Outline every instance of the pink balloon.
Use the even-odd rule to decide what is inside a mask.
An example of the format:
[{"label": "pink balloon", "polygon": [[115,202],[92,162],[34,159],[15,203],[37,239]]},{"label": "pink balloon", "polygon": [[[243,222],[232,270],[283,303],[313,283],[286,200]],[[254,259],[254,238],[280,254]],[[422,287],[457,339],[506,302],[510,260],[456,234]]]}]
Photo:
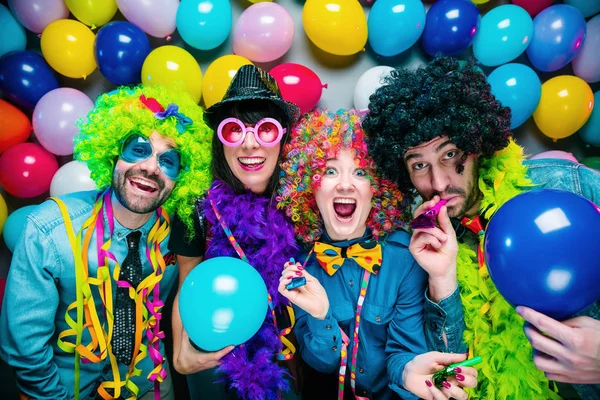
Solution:
[{"label": "pink balloon", "polygon": [[322,95],[322,89],[328,86],[323,84],[317,74],[310,69],[302,65],[293,63],[285,63],[276,66],[268,72],[274,77],[277,82],[284,100],[294,103],[299,107],[302,114],[312,110],[316,106]]},{"label": "pink balloon", "polygon": [[52,178],[58,169],[58,164],[55,156],[46,150],[40,145],[32,143],[20,143],[6,150],[0,158],[0,185],[9,193],[17,197],[24,198],[30,198],[42,195],[48,191],[50,187]]},{"label": "pink balloon", "polygon": [[233,40],[233,49],[235,54],[242,56],[254,62],[271,62],[283,56],[290,48],[292,44],[294,36],[294,23],[289,13],[281,6],[275,3],[265,2],[261,2],[248,7],[240,16],[236,24]]},{"label": "pink balloon", "polygon": [[9,0],[8,3],[12,12],[20,23],[29,30],[35,33],[42,33],[46,26],[57,20],[69,18],[69,11],[64,0]]},{"label": "pink balloon", "polygon": [[574,157],[572,153],[567,152],[558,150],[551,150],[553,151],[548,151],[540,153],[532,157],[529,158],[533,160],[538,159],[559,159],[568,160],[578,164],[578,160]]},{"label": "pink balloon", "polygon": [[553,0],[512,0],[512,3],[523,8],[533,17],[534,17],[546,8],[551,6],[553,4]]},{"label": "pink balloon", "polygon": [[116,0],[118,8],[128,21],[137,26],[149,35],[160,38],[165,38],[172,34],[176,28],[176,15],[180,0]]},{"label": "pink balloon", "polygon": [[33,128],[35,135],[42,146],[54,154],[59,155],[69,155],[73,153],[73,139],[78,132],[76,125],[78,119],[86,117],[94,105],[88,96],[78,90],[70,88],[59,88],[51,91],[46,94],[40,99],[36,105],[32,116]]}]

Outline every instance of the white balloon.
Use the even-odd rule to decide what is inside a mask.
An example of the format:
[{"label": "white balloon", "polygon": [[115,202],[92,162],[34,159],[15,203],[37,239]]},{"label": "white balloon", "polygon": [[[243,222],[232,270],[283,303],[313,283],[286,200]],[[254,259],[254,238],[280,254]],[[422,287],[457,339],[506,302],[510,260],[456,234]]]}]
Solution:
[{"label": "white balloon", "polygon": [[383,85],[383,78],[391,72],[395,68],[387,66],[376,66],[363,73],[356,83],[354,91],[354,108],[358,110],[367,109],[369,102],[369,98],[377,89]]},{"label": "white balloon", "polygon": [[60,167],[53,177],[50,188],[50,196],[54,197],[81,191],[96,190],[95,182],[91,179],[89,170],[86,164],[79,161],[74,160]]}]

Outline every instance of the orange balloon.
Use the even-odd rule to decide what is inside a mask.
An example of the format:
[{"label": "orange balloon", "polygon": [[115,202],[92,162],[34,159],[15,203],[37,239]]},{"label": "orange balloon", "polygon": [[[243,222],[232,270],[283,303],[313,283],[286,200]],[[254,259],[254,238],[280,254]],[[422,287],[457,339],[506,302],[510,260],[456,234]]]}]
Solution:
[{"label": "orange balloon", "polygon": [[21,110],[9,103],[1,99],[0,100],[0,154],[12,146],[19,143],[25,142],[29,137],[32,129],[31,124],[28,118]]}]

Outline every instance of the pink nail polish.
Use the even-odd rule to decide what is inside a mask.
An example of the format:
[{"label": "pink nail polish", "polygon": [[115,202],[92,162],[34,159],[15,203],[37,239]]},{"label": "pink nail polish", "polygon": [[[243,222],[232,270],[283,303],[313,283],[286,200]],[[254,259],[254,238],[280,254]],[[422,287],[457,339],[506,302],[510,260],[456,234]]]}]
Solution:
[{"label": "pink nail polish", "polygon": [[299,270],[303,270],[304,268],[304,266],[300,265],[298,267]]},{"label": "pink nail polish", "polygon": [[462,374],[458,374],[455,376],[457,380],[462,382],[463,380],[464,382],[465,378]]},{"label": "pink nail polish", "polygon": [[425,381],[425,382],[428,387],[432,387],[432,383],[428,380]]},{"label": "pink nail polish", "polygon": [[302,272],[298,271],[295,273],[297,276],[302,276]]},{"label": "pink nail polish", "polygon": [[455,367],[454,370],[457,374],[458,373],[462,372],[462,369],[459,367]]},{"label": "pink nail polish", "polygon": [[443,387],[447,389],[450,389],[451,388],[451,384],[449,382],[445,381],[443,382],[442,383]]}]

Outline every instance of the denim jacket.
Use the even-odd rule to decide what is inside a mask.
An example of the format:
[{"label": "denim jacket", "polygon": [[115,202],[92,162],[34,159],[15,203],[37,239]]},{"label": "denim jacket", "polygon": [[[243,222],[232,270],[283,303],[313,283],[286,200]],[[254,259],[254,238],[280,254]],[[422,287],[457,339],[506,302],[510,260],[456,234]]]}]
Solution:
[{"label": "denim jacket", "polygon": [[[75,274],[73,252],[66,233],[64,219],[54,201],[46,201],[29,215],[23,232],[14,252],[8,277],[2,312],[0,316],[0,356],[15,369],[19,389],[27,396],[37,399],[71,399],[74,395],[74,354],[65,352],[57,346],[57,336],[69,327],[65,321],[65,312],[68,306],[76,300]],[[80,363],[80,399],[93,399],[96,386],[107,378],[111,380],[110,363],[107,359],[97,364]],[[60,197],[66,204],[76,234],[90,216],[95,202],[96,192],[82,192]],[[120,225],[116,219],[110,250],[120,263],[128,253],[126,237],[130,230]],[[152,389],[153,383],[146,378],[154,366],[152,360],[148,356],[136,365],[143,373],[132,380],[140,390],[139,396]],[[157,219],[153,216],[141,227],[140,254],[144,278],[152,273],[152,268],[145,256],[147,235]],[[169,264],[160,283],[160,297],[164,301],[177,279],[177,267]],[[89,251],[89,275],[95,277],[97,270],[96,236],[94,232]],[[96,287],[91,287],[101,324],[106,324],[101,300]],[[167,240],[163,240],[161,247],[162,255],[167,252]],[[127,366],[120,365],[121,379],[125,377]],[[82,344],[89,343],[89,333],[84,332]],[[114,266],[111,262],[110,271],[112,277]],[[161,342],[161,354],[165,354]],[[143,335],[146,345],[148,339]]]},{"label": "denim jacket", "polygon": [[[394,391],[406,399],[417,398],[402,387],[402,373],[406,364],[415,356],[427,351],[423,331],[423,299],[422,294],[426,284],[426,275],[416,262],[408,250],[410,235],[403,230],[391,234],[382,241],[383,262],[379,273],[370,278],[360,320],[359,343],[356,370],[356,395],[381,400],[395,398]],[[294,330],[303,360],[315,369],[323,373],[333,373],[339,370],[342,344],[340,328],[351,338],[348,347],[347,387],[349,385],[349,375],[351,356],[353,347],[352,336],[355,326],[355,314],[364,269],[349,257],[333,276],[329,276],[317,262],[313,253],[306,266],[306,270],[320,282],[326,290],[330,303],[329,311],[324,320],[317,320],[300,308],[294,307],[297,319]],[[362,240],[363,238],[333,243],[337,247],[347,247]],[[322,242],[333,242],[324,235]]]},{"label": "denim jacket", "polygon": [[[561,159],[538,159],[524,161],[524,165],[528,168],[528,178],[539,188],[548,188],[564,190],[583,196],[595,204],[600,206],[600,173],[585,166]],[[425,307],[425,320],[426,328],[433,331],[441,329],[447,333],[449,344],[457,345],[456,341],[462,341],[462,331],[459,327],[465,328],[464,317],[458,288],[452,295],[436,304],[426,298]],[[575,389],[583,399],[588,400],[600,399],[600,385],[573,385]],[[600,320],[600,301],[597,302],[577,315],[585,315]],[[438,351],[445,350],[440,334],[431,342]],[[466,352],[467,346],[463,343],[459,351]],[[474,240],[473,244],[474,248],[478,241]]]}]

